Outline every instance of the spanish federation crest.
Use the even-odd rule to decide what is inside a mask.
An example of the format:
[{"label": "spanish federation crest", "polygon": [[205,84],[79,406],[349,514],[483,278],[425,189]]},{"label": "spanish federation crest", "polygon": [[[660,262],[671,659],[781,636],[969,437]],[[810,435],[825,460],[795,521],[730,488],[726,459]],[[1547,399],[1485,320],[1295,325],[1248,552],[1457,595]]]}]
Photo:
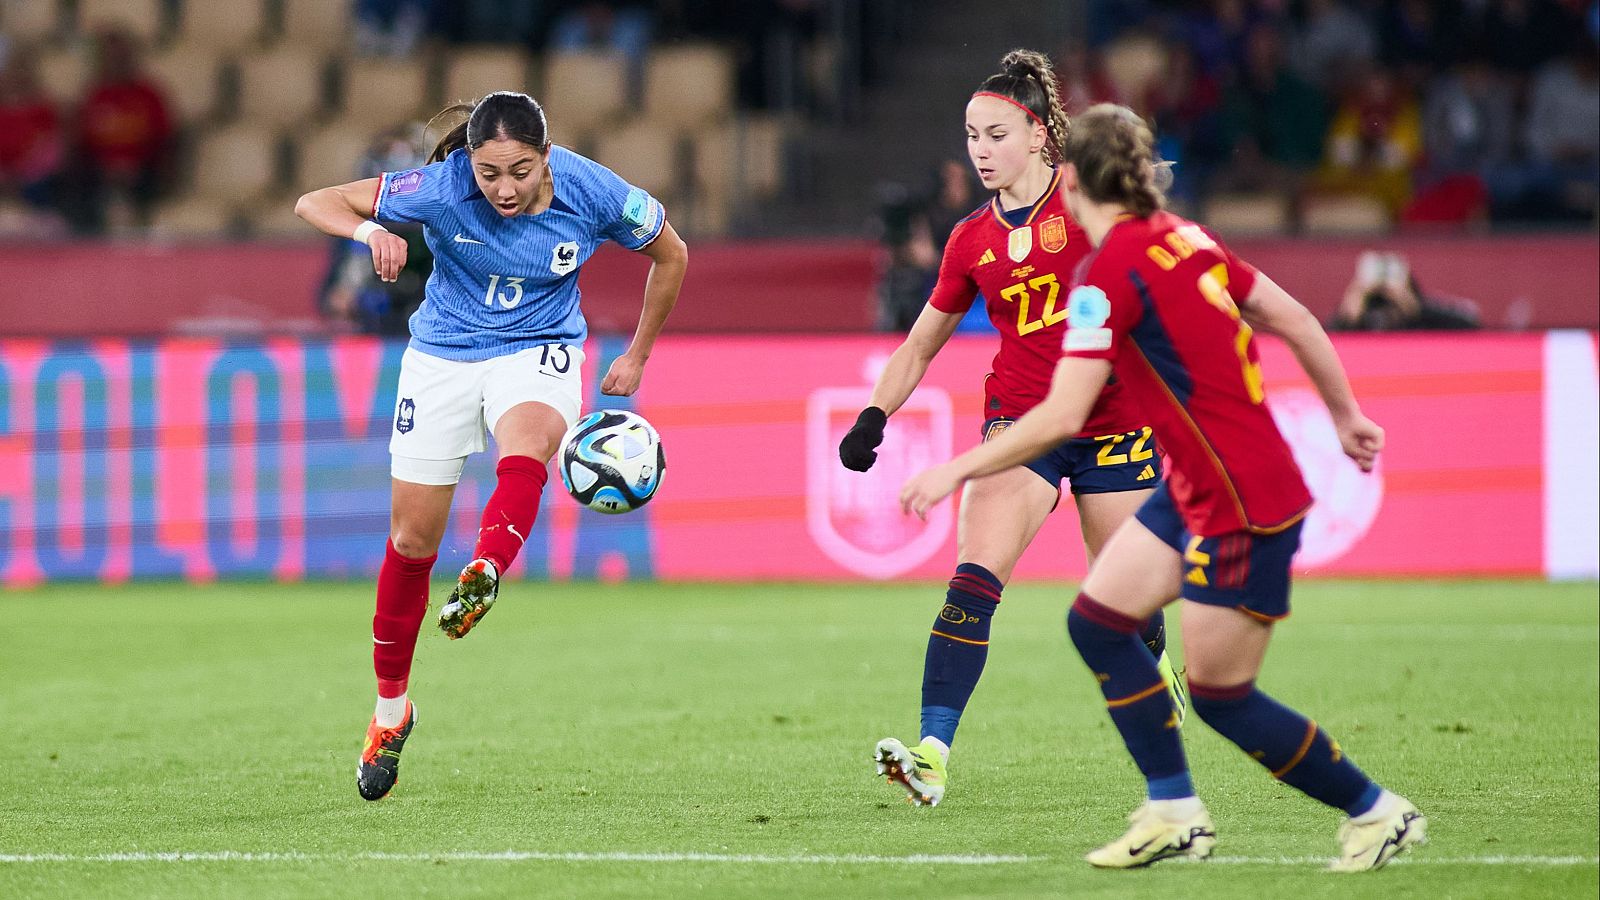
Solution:
[{"label": "spanish federation crest", "polygon": [[1068,245],[1068,232],[1064,217],[1056,216],[1042,222],[1040,226],[1040,244],[1045,251],[1052,253],[1058,253]]},{"label": "spanish federation crest", "polygon": [[1032,225],[1024,225],[1013,229],[1009,232],[1008,243],[1008,256],[1014,262],[1021,263],[1028,257],[1032,249]]}]

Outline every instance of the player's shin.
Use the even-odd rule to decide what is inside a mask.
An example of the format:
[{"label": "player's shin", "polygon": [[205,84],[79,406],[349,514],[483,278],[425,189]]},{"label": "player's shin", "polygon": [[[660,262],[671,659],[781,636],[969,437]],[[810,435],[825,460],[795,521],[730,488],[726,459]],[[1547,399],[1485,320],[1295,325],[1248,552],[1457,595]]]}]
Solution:
[{"label": "player's shin", "polygon": [[[376,609],[373,621],[373,661],[378,684],[380,718],[393,718],[379,723],[385,726],[397,725],[404,714],[404,700],[415,647],[421,622],[427,607],[430,573],[437,556],[412,558],[401,555],[389,542],[377,581]],[[392,701],[385,709],[384,699]]]},{"label": "player's shin", "polygon": [[487,559],[493,563],[498,574],[503,575],[519,553],[537,517],[542,491],[548,479],[547,466],[530,457],[513,455],[502,458],[497,465],[497,484],[482,514],[474,558]]},{"label": "player's shin", "polygon": [[1343,752],[1340,745],[1314,723],[1255,688],[1253,681],[1227,687],[1189,682],[1193,710],[1206,723],[1268,769],[1273,777],[1328,805],[1356,817],[1368,811],[1379,798],[1380,790]]},{"label": "player's shin", "polygon": [[981,676],[986,661],[991,621],[1000,601],[1003,585],[999,578],[982,566],[971,563],[961,563],[949,583],[946,601],[934,623],[927,648],[923,683],[921,736],[935,738],[947,748],[952,742],[961,716]]},{"label": "player's shin", "polygon": [[1068,613],[1067,626],[1072,641],[1100,684],[1112,719],[1146,781],[1151,800],[1164,801],[1192,798],[1194,794],[1179,734],[1177,715],[1154,659],[1140,637],[1143,624],[1103,605],[1081,593]]}]

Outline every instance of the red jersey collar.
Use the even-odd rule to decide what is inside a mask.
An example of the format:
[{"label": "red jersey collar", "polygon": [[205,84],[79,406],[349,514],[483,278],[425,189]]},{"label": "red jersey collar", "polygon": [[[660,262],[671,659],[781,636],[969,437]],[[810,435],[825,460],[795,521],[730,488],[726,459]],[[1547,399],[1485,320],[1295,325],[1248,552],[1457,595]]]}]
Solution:
[{"label": "red jersey collar", "polygon": [[[1046,189],[1034,203],[1027,218],[1022,225],[1026,226],[1031,225],[1038,216],[1043,208],[1058,189],[1061,177],[1061,170],[1056,168]],[[1006,219],[1003,211],[999,204],[998,192],[991,200],[990,209],[993,218],[1004,230],[1009,231],[1018,226],[1012,226]]]}]

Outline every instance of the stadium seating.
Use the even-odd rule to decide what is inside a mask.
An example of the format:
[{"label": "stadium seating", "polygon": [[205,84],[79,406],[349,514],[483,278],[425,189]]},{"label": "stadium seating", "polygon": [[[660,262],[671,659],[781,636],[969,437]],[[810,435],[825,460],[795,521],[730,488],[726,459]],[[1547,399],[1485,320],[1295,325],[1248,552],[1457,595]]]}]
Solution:
[{"label": "stadium seating", "polygon": [[676,46],[655,50],[650,54],[645,73],[644,110],[646,115],[657,122],[672,125],[681,132],[690,132],[701,126],[727,118],[734,110],[734,61],[727,51],[714,44]]},{"label": "stadium seating", "polygon": [[236,226],[236,213],[230,205],[218,199],[206,197],[190,197],[163,204],[156,209],[151,222],[150,229],[153,235],[168,238],[213,238],[226,234]]},{"label": "stadium seating", "polygon": [[462,101],[470,101],[496,90],[511,90],[535,93],[530,82],[531,60],[527,54],[516,48],[493,46],[470,46],[456,49],[445,67],[444,87],[441,105]]},{"label": "stadium seating", "polygon": [[679,142],[671,129],[649,120],[636,120],[627,124],[610,128],[598,135],[596,144],[598,161],[623,175],[626,180],[648,191],[666,203],[680,196],[684,186],[679,167]]},{"label": "stadium seating", "polygon": [[233,53],[262,42],[266,28],[265,4],[260,0],[190,0],[184,4],[175,32],[175,40],[186,45],[206,48],[216,52]]},{"label": "stadium seating", "polygon": [[437,110],[437,102],[430,87],[426,66],[420,61],[357,59],[348,62],[344,67],[343,118],[353,127],[379,131],[407,121],[420,115],[429,115]]},{"label": "stadium seating", "polygon": [[344,49],[351,29],[350,14],[351,3],[344,0],[278,0],[281,4],[280,38],[286,45],[308,50],[313,48],[329,51]]},{"label": "stadium seating", "polygon": [[195,149],[191,188],[194,196],[235,203],[245,208],[266,193],[280,181],[280,163],[279,141],[273,133],[247,124],[240,124],[205,135],[199,140]]},{"label": "stadium seating", "polygon": [[91,80],[93,63],[90,55],[79,49],[66,47],[41,51],[37,60],[40,86],[52,100],[65,105],[74,105],[80,100]]},{"label": "stadium seating", "polygon": [[125,30],[146,45],[158,44],[167,31],[167,23],[163,0],[77,0],[77,26],[80,31],[87,33],[113,27]]},{"label": "stadium seating", "polygon": [[622,113],[627,103],[626,62],[619,54],[586,51],[552,53],[546,60],[540,100],[546,110],[552,135],[558,142],[569,145],[579,144]]},{"label": "stadium seating", "polygon": [[146,57],[144,61],[144,71],[157,84],[171,104],[177,119],[186,125],[210,118],[215,112],[222,95],[222,63],[218,57],[205,49],[191,44],[183,44]]},{"label": "stadium seating", "polygon": [[1256,194],[1232,194],[1213,196],[1205,201],[1202,219],[1209,226],[1226,236],[1282,233],[1289,227],[1289,206],[1283,196],[1271,193]]},{"label": "stadium seating", "polygon": [[1303,231],[1310,236],[1373,235],[1385,233],[1390,230],[1392,223],[1388,210],[1380,200],[1367,195],[1315,195],[1307,199],[1303,212]]},{"label": "stadium seating", "polygon": [[376,172],[362,173],[357,169],[371,142],[368,132],[353,129],[346,123],[336,122],[299,141],[295,151],[296,162],[293,183],[297,192],[302,193],[318,188],[347,182],[380,174]]},{"label": "stadium seating", "polygon": [[0,31],[12,39],[30,43],[45,41],[56,37],[62,25],[61,8],[55,0],[14,0],[0,7]]},{"label": "stadium seating", "polygon": [[306,124],[316,118],[326,107],[327,62],[318,52],[284,44],[262,53],[243,56],[238,67],[238,115],[242,121],[273,129],[285,129]]}]

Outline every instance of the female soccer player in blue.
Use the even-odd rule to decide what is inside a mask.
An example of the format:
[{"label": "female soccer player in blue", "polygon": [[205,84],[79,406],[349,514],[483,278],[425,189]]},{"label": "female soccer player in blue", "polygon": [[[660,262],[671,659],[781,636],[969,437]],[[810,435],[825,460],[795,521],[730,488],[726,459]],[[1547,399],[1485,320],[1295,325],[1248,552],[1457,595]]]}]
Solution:
[{"label": "female soccer player in blue", "polygon": [[[688,254],[657,200],[591,160],[551,143],[542,107],[525,93],[495,92],[471,106],[468,116],[441,139],[424,167],[309,192],[297,202],[296,213],[324,233],[368,244],[375,272],[392,282],[405,264],[406,242],[385,230],[379,221],[421,223],[436,263],[422,305],[410,320],[411,339],[402,361],[391,444],[392,506],[389,541],[378,579],[373,634],[378,699],[357,771],[358,790],[368,801],[385,797],[396,781],[400,752],[417,719],[406,690],[418,631],[427,606],[429,576],[446,527],[452,497],[467,455],[485,449],[484,429],[493,434],[498,455],[497,485],[482,514],[476,549],[437,623],[451,639],[463,637],[494,604],[499,579],[515,558],[537,515],[549,461],[580,412],[586,324],[579,307],[578,269],[607,239],[652,258],[640,321],[629,349],[612,364],[601,384],[602,393],[627,397],[636,391],[655,341],[679,294]],[[463,104],[440,116],[468,111]]]}]

